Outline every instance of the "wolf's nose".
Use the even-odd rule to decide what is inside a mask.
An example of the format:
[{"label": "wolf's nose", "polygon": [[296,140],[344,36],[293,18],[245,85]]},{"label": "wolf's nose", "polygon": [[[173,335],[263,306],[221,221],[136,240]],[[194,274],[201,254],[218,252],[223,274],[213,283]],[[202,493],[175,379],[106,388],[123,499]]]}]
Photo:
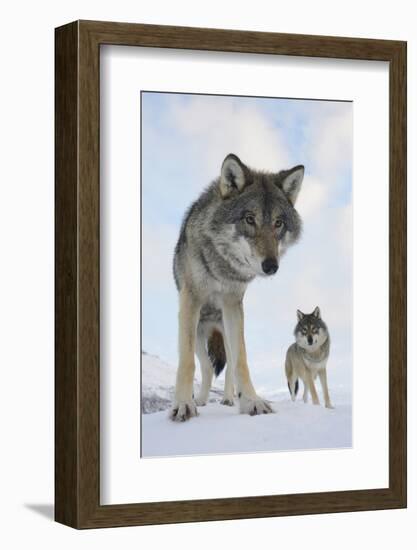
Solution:
[{"label": "wolf's nose", "polygon": [[313,338],[310,336],[308,336],[307,340],[309,345],[312,345],[313,341]]},{"label": "wolf's nose", "polygon": [[262,268],[265,274],[270,275],[275,274],[278,269],[278,264],[276,259],[272,258],[266,258],[262,263]]}]

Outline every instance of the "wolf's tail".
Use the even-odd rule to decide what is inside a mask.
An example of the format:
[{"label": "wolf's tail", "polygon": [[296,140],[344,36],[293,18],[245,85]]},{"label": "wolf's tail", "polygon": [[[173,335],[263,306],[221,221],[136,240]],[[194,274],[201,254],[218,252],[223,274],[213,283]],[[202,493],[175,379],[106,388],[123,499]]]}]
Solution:
[{"label": "wolf's tail", "polygon": [[221,373],[225,366],[226,362],[226,355],[223,338],[222,334],[218,330],[214,330],[208,340],[207,347],[208,354],[211,362],[213,366],[216,378]]},{"label": "wolf's tail", "polygon": [[299,384],[298,377],[295,381],[294,386],[294,394],[292,391],[291,387],[290,382],[287,383],[290,394],[292,397],[297,395],[299,388]]}]

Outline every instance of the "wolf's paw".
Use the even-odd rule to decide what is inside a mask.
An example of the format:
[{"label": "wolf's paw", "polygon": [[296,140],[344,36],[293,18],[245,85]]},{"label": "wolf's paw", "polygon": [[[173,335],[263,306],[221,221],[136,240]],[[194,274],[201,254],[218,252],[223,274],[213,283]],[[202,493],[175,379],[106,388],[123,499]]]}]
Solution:
[{"label": "wolf's paw", "polygon": [[248,414],[252,416],[257,415],[263,414],[274,413],[275,412],[267,401],[263,400],[259,396],[255,396],[254,398],[241,395],[239,396],[240,408],[240,414]]},{"label": "wolf's paw", "polygon": [[207,403],[208,398],[205,396],[197,396],[195,399],[195,404],[198,406],[205,406]]},{"label": "wolf's paw", "polygon": [[223,405],[228,406],[233,406],[234,404],[233,398],[229,398],[223,397],[221,401],[219,402]]},{"label": "wolf's paw", "polygon": [[335,406],[330,403],[327,403],[325,406],[326,408],[331,409],[335,409]]},{"label": "wolf's paw", "polygon": [[183,422],[191,418],[191,417],[198,416],[198,413],[196,405],[194,401],[190,401],[188,402],[181,402],[175,403],[170,412],[170,419],[179,422]]}]

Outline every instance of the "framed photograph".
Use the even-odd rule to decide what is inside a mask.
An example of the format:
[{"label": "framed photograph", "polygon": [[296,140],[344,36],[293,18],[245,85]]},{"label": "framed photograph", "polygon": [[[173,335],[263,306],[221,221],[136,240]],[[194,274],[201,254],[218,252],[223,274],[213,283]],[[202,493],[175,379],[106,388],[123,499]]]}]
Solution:
[{"label": "framed photograph", "polygon": [[91,528],[384,509],[406,507],[406,42],[87,21],[77,21],[56,29],[56,225],[55,520],[76,528]]}]

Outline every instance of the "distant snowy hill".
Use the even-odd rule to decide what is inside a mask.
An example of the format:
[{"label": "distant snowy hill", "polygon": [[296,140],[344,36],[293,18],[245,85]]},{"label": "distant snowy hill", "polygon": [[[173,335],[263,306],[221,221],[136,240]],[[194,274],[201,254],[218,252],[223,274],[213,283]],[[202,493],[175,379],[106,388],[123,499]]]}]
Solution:
[{"label": "distant snowy hill", "polygon": [[[162,360],[158,357],[142,351],[142,402],[141,407],[144,414],[152,413],[165,410],[169,408],[171,404],[174,391],[176,374],[176,367],[170,365]],[[222,394],[222,384],[215,380],[209,400],[213,401],[220,398]],[[199,381],[195,377],[195,383],[196,391],[198,391]]]},{"label": "distant snowy hill", "polygon": [[[142,352],[142,442],[142,456],[147,457],[270,451],[311,449],[342,448],[352,447],[352,414],[350,389],[340,386],[330,389],[331,397],[336,408],[332,410],[310,404],[304,404],[300,396],[294,404],[291,400],[286,388],[270,391],[259,389],[260,395],[270,401],[276,413],[253,417],[239,414],[237,404],[233,407],[222,406],[219,402],[222,395],[223,381],[216,380],[207,406],[199,408],[199,416],[184,423],[174,423],[168,417],[168,410],[171,405],[175,382],[176,368],[166,363],[158,357]],[[195,378],[195,390],[198,391],[198,378]],[[198,366],[195,373],[199,376]]]}]

